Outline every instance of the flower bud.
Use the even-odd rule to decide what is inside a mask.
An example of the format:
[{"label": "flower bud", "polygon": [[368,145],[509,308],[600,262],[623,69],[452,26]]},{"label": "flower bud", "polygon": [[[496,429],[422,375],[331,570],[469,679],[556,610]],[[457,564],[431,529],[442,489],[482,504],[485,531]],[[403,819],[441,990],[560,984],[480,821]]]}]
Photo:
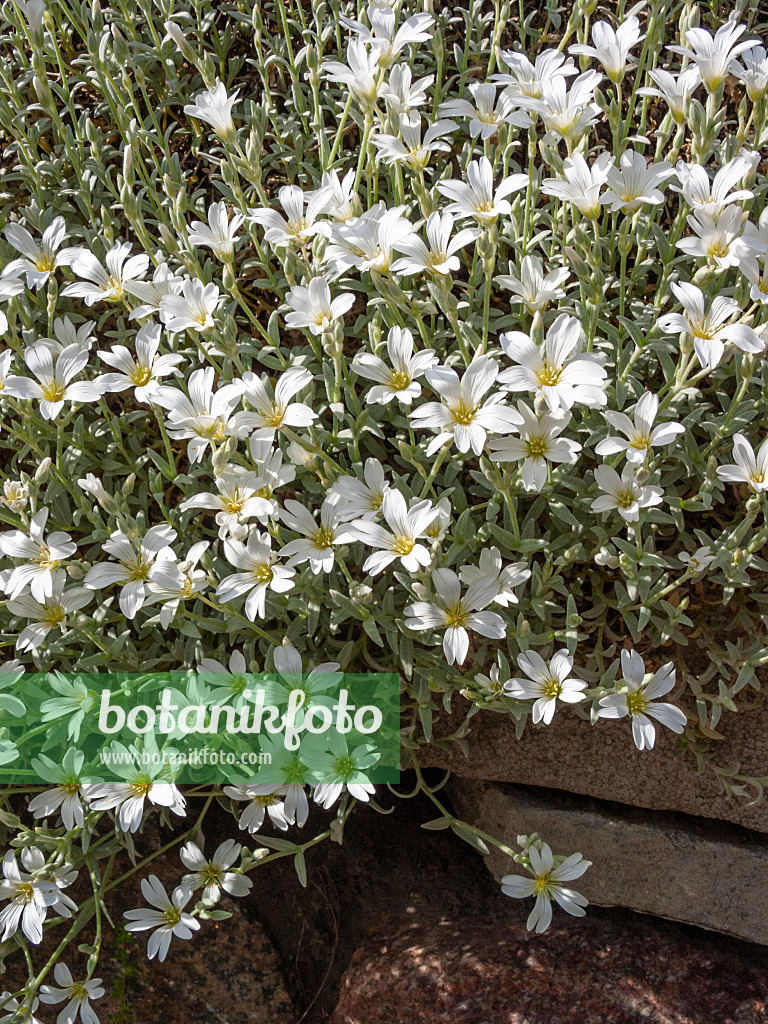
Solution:
[{"label": "flower bud", "polygon": [[34,479],[36,483],[43,483],[48,477],[52,461],[50,457],[45,457],[40,463],[34,475]]}]

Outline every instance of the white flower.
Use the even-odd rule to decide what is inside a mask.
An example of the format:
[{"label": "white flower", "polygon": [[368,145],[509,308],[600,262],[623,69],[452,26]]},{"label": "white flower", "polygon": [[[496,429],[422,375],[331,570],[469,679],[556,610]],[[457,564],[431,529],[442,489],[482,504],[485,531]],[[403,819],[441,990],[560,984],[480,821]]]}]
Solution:
[{"label": "white flower", "polygon": [[342,318],[355,302],[355,294],[346,291],[332,300],[330,287],[324,277],[312,277],[307,287],[295,286],[288,291],[286,301],[293,311],[285,316],[286,326],[294,330],[308,327],[313,335],[318,336],[331,329],[334,322]]},{"label": "white flower", "polygon": [[263,239],[273,246],[295,244],[305,247],[315,235],[320,234],[329,237],[330,225],[326,222],[317,221],[317,217],[325,212],[326,205],[331,199],[334,190],[330,185],[306,194],[297,186],[282,186],[278,193],[278,199],[286,215],[285,219],[277,211],[270,208],[257,208],[248,210],[248,214],[254,222],[267,228]]},{"label": "white flower", "polygon": [[540,94],[538,98],[521,95],[518,100],[520,106],[539,114],[544,124],[547,134],[552,141],[567,139],[574,145],[596,121],[601,112],[600,108],[594,101],[594,90],[602,79],[603,75],[594,71],[589,71],[576,77],[568,91],[565,79],[562,75],[542,79],[540,83]]},{"label": "white flower", "polygon": [[13,512],[19,512],[25,507],[29,499],[29,484],[21,480],[6,479],[3,483],[3,494],[0,498],[0,503]]},{"label": "white flower", "polygon": [[261,439],[252,435],[249,440],[249,449],[257,469],[260,495],[272,505],[270,515],[276,516],[278,507],[273,495],[277,489],[295,480],[296,471],[294,466],[288,465],[283,466],[283,452],[278,448],[273,451],[271,439]]},{"label": "white flower", "polygon": [[763,351],[764,344],[760,337],[753,329],[742,323],[724,323],[741,310],[735,299],[720,295],[706,301],[701,290],[691,283],[671,283],[672,292],[684,307],[684,314],[676,313],[665,314],[656,321],[660,330],[668,334],[684,333],[692,338],[696,355],[703,368],[714,369],[722,360],[726,342],[730,342],[743,351],[754,353]]},{"label": "white flower", "polygon": [[224,786],[222,791],[231,798],[240,801],[247,801],[248,805],[239,818],[240,830],[247,829],[252,836],[259,830],[265,819],[265,814],[269,814],[272,824],[285,832],[294,821],[287,817],[282,797],[286,795],[287,787],[268,784]]},{"label": "white flower", "polygon": [[[35,1014],[39,1005],[39,998],[35,996],[31,1001],[28,997],[21,1003],[6,990],[0,996],[0,1011],[9,1011],[0,1018],[0,1024],[43,1024]],[[44,6],[45,0],[27,0],[26,4],[24,0],[16,0],[25,12],[30,8]]]},{"label": "white flower", "polygon": [[740,53],[758,44],[761,40],[753,39],[737,43],[736,41],[746,29],[746,25],[737,25],[735,21],[729,20],[719,28],[714,37],[707,29],[699,27],[687,28],[685,32],[686,46],[670,45],[665,48],[671,51],[690,58],[697,66],[706,89],[710,92],[715,92],[722,87],[736,57]]},{"label": "white flower", "polygon": [[389,530],[369,520],[360,519],[350,523],[355,539],[378,550],[367,558],[363,566],[363,571],[375,576],[398,558],[405,571],[416,574],[420,569],[429,565],[431,558],[428,548],[416,541],[426,536],[426,529],[438,512],[430,500],[420,500],[408,508],[404,496],[394,489],[388,489],[383,496],[381,510]]},{"label": "white flower", "polygon": [[600,698],[598,716],[602,718],[617,719],[629,716],[631,718],[633,738],[638,750],[652,749],[655,742],[655,729],[652,718],[676,733],[681,734],[687,724],[687,717],[682,710],[669,703],[659,703],[656,699],[671,691],[675,685],[675,668],[671,662],[665,664],[647,680],[644,661],[636,651],[623,649],[621,653],[621,667],[625,690]]},{"label": "white flower", "polygon": [[413,109],[423,106],[427,101],[426,91],[434,83],[434,75],[429,75],[413,82],[411,68],[406,64],[397,64],[390,69],[388,81],[380,90],[379,94],[386,102],[390,116],[396,119],[402,114],[407,114]]},{"label": "white flower", "polygon": [[235,464],[226,466],[214,480],[218,493],[202,492],[184,500],[179,507],[181,512],[191,509],[208,509],[216,511],[216,523],[220,527],[219,536],[223,539],[238,525],[254,517],[265,523],[273,512],[273,502],[259,493],[261,481],[257,473]]},{"label": "white flower", "polygon": [[532,720],[535,725],[542,721],[546,726],[552,723],[558,701],[570,704],[579,703],[585,699],[586,682],[570,676],[573,666],[573,656],[563,649],[554,654],[548,665],[540,655],[534,651],[520,653],[517,659],[519,668],[527,675],[527,679],[511,678],[503,686],[504,693],[520,700],[533,699]]},{"label": "white flower", "polygon": [[450,144],[442,140],[444,136],[457,129],[457,125],[452,120],[439,120],[428,126],[422,140],[422,129],[421,118],[418,112],[400,115],[400,137],[384,134],[371,136],[371,141],[378,149],[377,159],[391,165],[398,162],[407,163],[411,168],[423,170],[428,165],[431,153],[439,151],[446,152],[450,151]]},{"label": "white flower", "polygon": [[88,320],[76,327],[68,316],[58,317],[54,320],[53,329],[56,338],[45,337],[39,338],[35,344],[47,347],[55,359],[63,350],[69,346],[76,344],[81,351],[90,351],[92,345],[95,340],[93,329],[97,326],[94,321]]},{"label": "white flower", "polygon": [[[101,811],[118,809],[117,822],[123,832],[135,833],[141,824],[143,817],[145,800],[156,806],[167,808],[176,815],[183,816],[185,812],[185,798],[173,783],[155,781],[155,776],[163,770],[163,764],[153,762],[146,766],[140,764],[141,758],[135,747],[128,749],[113,740],[114,752],[124,754],[124,760],[114,759],[110,767],[113,773],[122,777],[126,781],[94,784],[89,792],[89,799],[92,809]],[[132,760],[131,755],[135,755],[136,763]]]},{"label": "white flower", "polygon": [[527,851],[530,863],[530,870],[534,877],[530,879],[514,874],[501,877],[502,893],[515,898],[536,897],[535,905],[527,921],[527,928],[541,935],[549,926],[552,919],[551,899],[555,900],[565,911],[573,916],[580,917],[585,915],[585,907],[589,905],[585,897],[573,890],[565,887],[563,883],[581,877],[592,863],[584,860],[581,853],[574,853],[556,866],[551,849],[546,843],[541,843],[541,852],[532,846]]},{"label": "white flower", "polygon": [[358,375],[378,383],[367,392],[366,403],[386,404],[396,398],[405,405],[410,405],[421,393],[421,386],[416,379],[438,363],[438,357],[430,348],[414,353],[414,341],[411,332],[406,328],[393,327],[388,331],[387,348],[391,368],[379,357],[371,353],[358,351],[353,359],[352,368]]},{"label": "white flower", "polygon": [[536,256],[528,255],[522,259],[520,278],[514,275],[499,275],[494,279],[497,284],[509,289],[514,293],[509,299],[511,306],[522,302],[531,313],[544,310],[549,304],[557,301],[566,295],[560,286],[570,277],[570,272],[566,267],[558,268],[544,275],[541,261]]},{"label": "white flower", "polygon": [[752,102],[756,102],[765,97],[768,92],[768,55],[765,48],[761,44],[745,50],[740,54],[743,65],[737,61],[733,61],[730,66],[730,71],[745,84],[747,94]]},{"label": "white flower", "polygon": [[397,29],[397,15],[392,8],[369,5],[367,11],[371,27],[370,30],[359,22],[343,16],[339,19],[344,26],[357,34],[360,40],[371,47],[371,56],[375,55],[379,65],[387,66],[408,44],[427,41],[431,38],[429,30],[434,23],[434,17],[428,13],[419,13],[411,16]]},{"label": "white flower", "polygon": [[323,193],[324,204],[324,213],[334,220],[343,223],[360,215],[362,207],[360,197],[354,190],[355,171],[352,167],[340,181],[337,170],[323,172],[320,189]]},{"label": "white flower", "polygon": [[459,580],[466,585],[483,582],[492,584],[498,590],[492,602],[506,609],[511,604],[518,604],[518,598],[514,590],[531,577],[531,573],[524,562],[513,562],[504,567],[499,549],[495,547],[484,548],[480,551],[478,565],[464,564],[459,571]]},{"label": "white flower", "polygon": [[715,555],[711,553],[711,548],[708,544],[697,548],[694,553],[684,552],[679,553],[677,557],[687,568],[687,572],[696,575],[706,570],[715,559]]},{"label": "white flower", "polygon": [[166,523],[149,529],[144,537],[134,539],[117,529],[102,546],[103,550],[114,557],[116,561],[106,561],[93,565],[85,576],[84,584],[92,589],[100,589],[114,585],[120,585],[119,607],[127,619],[133,619],[149,595],[148,583],[157,569],[157,563],[164,561],[175,561],[175,555],[170,545],[176,537],[176,531]]},{"label": "white flower", "polygon": [[394,243],[412,233],[412,225],[402,214],[405,207],[401,206],[388,208],[382,200],[369,211],[344,224],[334,224],[331,231],[331,241],[325,253],[325,259],[330,265],[333,277],[337,277],[353,266],[360,273],[369,270],[384,273],[388,271],[394,256]]},{"label": "white flower", "polygon": [[547,462],[575,464],[582,447],[578,442],[559,437],[570,421],[570,413],[561,414],[556,417],[546,413],[540,416],[520,401],[517,408],[522,421],[517,428],[521,437],[507,437],[491,441],[489,445],[489,457],[496,462],[524,460],[522,468],[522,481],[526,491],[541,491],[547,481],[548,471]]},{"label": "white flower", "polygon": [[51,273],[59,267],[71,265],[72,261],[84,251],[79,247],[59,248],[66,235],[66,225],[63,217],[57,216],[43,232],[40,244],[36,242],[27,229],[16,223],[8,223],[4,230],[6,240],[23,256],[13,260],[2,269],[3,277],[16,278],[26,275],[27,287],[39,289],[47,282]]},{"label": "white flower", "polygon": [[233,257],[235,244],[238,240],[237,232],[244,220],[244,214],[235,214],[230,222],[228,215],[227,207],[224,202],[212,203],[208,208],[208,225],[198,221],[193,221],[188,236],[188,241],[195,245],[200,245],[211,248],[212,252],[222,261],[230,261]]},{"label": "white flower", "polygon": [[591,219],[596,220],[600,213],[602,200],[600,196],[600,190],[607,180],[612,162],[611,154],[602,152],[590,167],[578,152],[563,162],[563,173],[566,181],[555,178],[544,178],[540,190],[547,195],[552,195],[575,205],[580,212]]},{"label": "white flower", "polygon": [[322,69],[330,82],[345,85],[354,96],[365,106],[374,105],[381,87],[381,70],[379,66],[380,51],[374,48],[369,51],[362,39],[354,38],[348,44],[346,55],[347,64],[333,60],[323,61]]},{"label": "white flower", "polygon": [[184,281],[180,293],[167,292],[160,298],[160,315],[168,333],[179,333],[188,329],[199,331],[211,329],[215,324],[214,315],[223,300],[215,283],[205,284],[197,278]]},{"label": "white flower", "polygon": [[207,572],[198,566],[198,562],[209,546],[209,541],[199,541],[191,546],[181,561],[177,562],[168,559],[156,562],[147,585],[146,605],[160,604],[159,622],[163,629],[168,629],[175,616],[181,602],[190,599],[207,588]]},{"label": "white flower", "polygon": [[426,227],[429,249],[419,236],[415,233],[398,240],[394,244],[394,249],[407,255],[391,264],[391,272],[406,275],[413,275],[425,272],[447,276],[460,269],[460,259],[454,254],[475,240],[480,233],[478,228],[464,228],[451,238],[454,222],[452,214],[435,212],[428,217]]},{"label": "white flower", "polygon": [[754,492],[768,491],[768,437],[764,440],[756,454],[746,437],[740,433],[736,433],[733,439],[733,454],[736,464],[729,464],[717,468],[717,475],[723,481],[735,483],[747,483]]},{"label": "white flower", "polygon": [[566,58],[559,50],[547,49],[537,55],[533,64],[525,54],[519,51],[501,51],[501,57],[511,73],[497,73],[492,76],[492,80],[504,83],[510,96],[517,97],[541,98],[542,83],[558,77],[563,78],[578,74],[578,70],[574,65],[572,58]]},{"label": "white flower", "polygon": [[251,371],[246,372],[242,379],[243,395],[254,409],[249,415],[249,424],[254,427],[254,437],[272,442],[277,431],[282,427],[309,427],[318,414],[308,405],[298,402],[291,402],[292,398],[311,383],[312,375],[306,367],[293,366],[282,373],[273,391],[269,381],[265,382]]},{"label": "white flower", "polygon": [[86,799],[90,790],[90,786],[81,782],[80,775],[86,757],[82,752],[71,747],[64,754],[61,764],[57,764],[42,753],[32,764],[39,778],[47,782],[56,782],[55,787],[33,796],[28,805],[28,811],[37,818],[48,818],[59,812],[65,827],[70,831],[77,827],[84,827],[84,810],[81,797]]},{"label": "white flower", "polygon": [[182,885],[189,886],[193,891],[202,887],[202,900],[217,902],[221,898],[222,890],[234,896],[247,896],[252,886],[252,880],[241,872],[229,870],[239,857],[242,847],[232,839],[228,839],[219,845],[210,861],[205,857],[197,844],[189,840],[180,851],[181,862],[192,872],[183,876]]},{"label": "white flower", "polygon": [[444,179],[438,182],[436,186],[438,191],[452,201],[446,208],[446,212],[453,214],[460,218],[473,217],[482,225],[492,224],[500,215],[508,215],[511,211],[511,205],[505,197],[512,193],[528,186],[529,182],[528,175],[520,173],[513,174],[503,179],[494,190],[493,169],[489,159],[484,156],[478,161],[471,161],[466,173],[467,182],[451,179]]},{"label": "white flower", "polygon": [[269,589],[276,593],[285,593],[295,586],[293,579],[296,571],[289,566],[276,565],[277,555],[271,551],[271,536],[266,532],[262,534],[255,530],[248,535],[247,544],[232,538],[224,540],[224,554],[228,561],[240,571],[221,580],[215,596],[225,604],[248,593],[245,605],[245,614],[253,622],[257,616],[264,619],[266,613],[265,608],[266,594]]},{"label": "white flower", "polygon": [[40,988],[40,998],[43,1003],[56,1004],[66,1000],[67,1004],[57,1017],[57,1024],[73,1024],[79,1014],[82,1024],[99,1024],[99,1020],[88,1000],[101,998],[105,993],[101,978],[92,978],[75,983],[69,968],[61,960],[54,966],[54,977],[59,987],[43,984]]},{"label": "white flower", "polygon": [[690,255],[712,260],[722,269],[739,265],[750,251],[740,237],[742,218],[742,210],[736,206],[729,206],[714,217],[705,211],[697,210],[687,218],[688,225],[698,237],[688,237],[677,242],[677,247]]},{"label": "white flower", "polygon": [[620,564],[619,558],[614,552],[615,549],[610,546],[601,546],[599,551],[594,557],[594,561],[598,566],[616,569]]},{"label": "white flower", "polygon": [[636,16],[632,16],[622,23],[615,32],[608,22],[597,22],[592,25],[591,33],[594,46],[582,45],[571,45],[568,53],[593,57],[601,63],[609,78],[615,83],[621,82],[625,73],[629,51],[646,37],[639,30],[639,22]]},{"label": "white flower", "polygon": [[46,917],[48,908],[54,905],[59,897],[58,887],[54,882],[42,880],[19,870],[14,850],[7,850],[3,860],[3,879],[0,883],[0,900],[10,900],[9,904],[0,913],[0,925],[2,942],[6,941],[17,932],[19,926],[28,940],[34,944],[41,943],[43,936],[43,923]]},{"label": "white flower", "polygon": [[426,530],[426,537],[433,543],[439,543],[444,539],[451,522],[451,505],[448,497],[443,497],[436,504],[437,514],[435,518],[429,525]]},{"label": "white flower", "polygon": [[626,213],[634,212],[644,204],[659,205],[664,202],[664,195],[657,186],[675,174],[674,168],[664,161],[648,165],[644,155],[634,150],[627,150],[622,154],[620,169],[612,165],[608,168],[607,179],[608,190],[601,196],[601,203],[609,206],[610,211],[622,210]]},{"label": "white flower", "polygon": [[99,380],[73,382],[73,378],[82,371],[88,362],[89,354],[75,345],[67,346],[58,356],[55,362],[49,349],[44,345],[36,344],[24,351],[25,364],[37,380],[9,374],[5,379],[4,389],[7,394],[19,398],[39,401],[40,415],[45,419],[54,419],[62,409],[65,402],[97,402],[103,393],[103,386]]},{"label": "white flower", "polygon": [[[33,33],[42,33],[44,24],[43,20],[46,9],[46,0],[20,0],[19,6],[28,22],[30,29]],[[25,1023],[28,1018],[24,1017]],[[37,1000],[35,1000],[35,1007],[37,1004]]]},{"label": "white flower", "polygon": [[338,495],[340,501],[339,508],[339,518],[346,522],[357,520],[373,521],[381,510],[383,499],[390,485],[386,480],[382,464],[378,459],[368,458],[365,462],[363,472],[364,480],[349,476],[341,476],[333,484],[331,492]]},{"label": "white flower", "polygon": [[314,750],[303,755],[303,761],[323,780],[314,788],[313,799],[325,809],[330,809],[345,790],[356,800],[368,802],[371,796],[375,794],[375,787],[365,773],[367,769],[373,766],[381,756],[371,744],[362,744],[350,750],[346,738],[338,733],[332,733],[328,738],[328,749],[322,752]]},{"label": "white flower", "polygon": [[506,634],[506,627],[503,619],[496,612],[483,611],[497,596],[497,585],[485,579],[470,585],[462,598],[459,578],[453,570],[441,567],[432,574],[432,579],[437,595],[438,604],[418,601],[404,609],[405,626],[415,632],[444,628],[443,649],[447,664],[464,664],[469,648],[468,629],[473,630],[492,639],[502,639]]},{"label": "white flower", "polygon": [[9,557],[26,560],[23,564],[15,566],[4,580],[4,589],[9,598],[16,598],[28,587],[34,599],[43,603],[52,593],[54,573],[76,552],[78,546],[67,532],[55,531],[46,538],[44,532],[49,513],[49,508],[41,508],[29,521],[28,534],[18,530],[12,530],[0,534],[0,551]]},{"label": "white flower", "polygon": [[626,414],[611,410],[604,412],[604,417],[610,425],[625,435],[626,439],[617,437],[609,437],[600,442],[595,449],[597,454],[603,457],[622,451],[626,453],[627,462],[640,464],[644,462],[652,446],[670,445],[677,435],[685,432],[685,426],[676,422],[666,422],[653,426],[658,411],[659,403],[658,397],[650,392],[645,392],[638,401],[634,413],[634,423]]},{"label": "white flower", "polygon": [[105,259],[106,269],[90,251],[82,249],[72,261],[71,268],[81,281],[67,285],[61,292],[62,296],[81,297],[90,306],[99,301],[121,301],[127,292],[126,284],[142,276],[147,270],[150,258],[144,253],[130,257],[131,243],[122,243],[116,242],[107,253]]},{"label": "white flower", "polygon": [[218,79],[213,89],[205,89],[195,97],[192,104],[185,105],[184,112],[189,115],[210,125],[223,141],[234,141],[236,132],[231,112],[239,94],[239,88],[229,97],[224,85]]},{"label": "white flower", "polygon": [[706,167],[696,164],[688,164],[681,160],[676,163],[675,171],[681,186],[671,185],[672,190],[681,193],[687,204],[695,211],[706,213],[716,218],[727,205],[736,203],[753,197],[753,192],[747,189],[730,192],[743,178],[750,169],[750,162],[745,158],[738,155],[720,168],[711,183]]},{"label": "white flower", "polygon": [[125,925],[126,930],[131,932],[155,929],[148,942],[147,953],[150,960],[157,955],[160,962],[165,960],[172,936],[187,940],[200,928],[200,922],[183,910],[191,897],[191,891],[183,885],[175,888],[170,899],[157,875],[150,875],[149,879],[142,879],[141,887],[144,897],[155,909],[144,908],[128,911],[124,914],[129,923]]},{"label": "white flower", "polygon": [[159,385],[159,379],[167,375],[181,376],[177,365],[184,362],[184,357],[177,354],[157,355],[162,333],[160,325],[146,324],[138,330],[135,339],[136,357],[123,345],[114,345],[110,352],[98,352],[99,357],[106,363],[114,367],[118,372],[103,374],[99,379],[100,385],[108,392],[121,392],[134,387],[134,395],[137,401],[146,402]]},{"label": "white flower", "polygon": [[356,538],[350,526],[342,525],[339,506],[340,502],[337,494],[331,493],[323,502],[320,512],[320,525],[316,521],[313,515],[298,501],[291,499],[286,500],[284,509],[280,510],[280,518],[289,529],[303,535],[301,538],[291,541],[281,549],[280,555],[289,557],[286,566],[291,567],[309,560],[311,571],[315,574],[332,571],[334,560],[334,546],[353,542]]},{"label": "white flower", "polygon": [[140,303],[131,313],[129,319],[140,319],[160,312],[161,301],[166,294],[178,294],[184,284],[184,278],[175,275],[164,261],[158,265],[154,271],[152,281],[124,281],[125,290],[131,297],[139,299]]},{"label": "white flower", "polygon": [[427,445],[426,454],[430,456],[451,439],[462,454],[471,450],[477,455],[482,454],[489,433],[507,434],[514,430],[521,418],[516,411],[503,404],[505,398],[499,391],[483,401],[483,397],[494,384],[499,374],[498,364],[490,357],[479,357],[472,362],[461,379],[453,369],[446,367],[433,367],[424,372],[431,388],[441,396],[443,402],[430,402],[415,409],[409,416],[415,429],[435,429],[439,434]]},{"label": "white flower", "polygon": [[12,614],[25,617],[33,620],[22,631],[17,639],[16,648],[19,652],[37,649],[44,641],[50,630],[59,627],[64,634],[67,627],[67,615],[89,603],[93,596],[87,588],[78,587],[65,591],[66,574],[62,569],[53,573],[52,593],[40,603],[30,595],[23,594],[15,599],[6,602],[6,607]]},{"label": "white flower", "polygon": [[515,109],[515,101],[510,94],[504,91],[496,102],[497,86],[490,82],[482,83],[476,82],[469,84],[469,90],[474,102],[472,103],[465,99],[450,99],[442,102],[438,110],[439,116],[450,118],[457,117],[470,118],[469,133],[472,138],[479,136],[482,142],[496,134],[501,124],[508,123],[520,128],[528,128],[531,124],[531,120],[527,114]]},{"label": "white flower", "polygon": [[568,412],[576,402],[592,407],[604,406],[607,401],[604,391],[607,373],[592,355],[579,353],[580,327],[578,319],[562,313],[547,330],[543,354],[527,334],[515,331],[500,335],[500,341],[507,356],[519,365],[503,371],[497,380],[509,391],[526,391],[542,395],[554,416],[561,410]]},{"label": "white flower", "polygon": [[698,68],[694,65],[682,70],[677,77],[664,69],[658,68],[649,70],[649,75],[658,88],[644,87],[637,90],[638,95],[663,98],[665,101],[674,120],[678,125],[682,125],[685,121],[687,106],[693,93],[701,83],[701,75]]},{"label": "white flower", "polygon": [[596,467],[594,473],[597,484],[606,494],[595,499],[592,503],[592,510],[597,513],[616,509],[627,523],[638,523],[641,509],[660,504],[663,497],[663,488],[653,485],[641,486],[636,482],[632,463],[627,462],[620,478],[613,468],[603,464]]},{"label": "white flower", "polygon": [[194,463],[200,460],[207,446],[214,444],[239,429],[239,422],[231,414],[242,395],[242,384],[232,382],[221,387],[214,393],[213,388],[215,371],[211,366],[193,371],[187,382],[189,398],[179,389],[164,385],[159,386],[151,395],[151,401],[169,410],[169,435],[176,439],[189,439],[188,454],[190,461]]}]

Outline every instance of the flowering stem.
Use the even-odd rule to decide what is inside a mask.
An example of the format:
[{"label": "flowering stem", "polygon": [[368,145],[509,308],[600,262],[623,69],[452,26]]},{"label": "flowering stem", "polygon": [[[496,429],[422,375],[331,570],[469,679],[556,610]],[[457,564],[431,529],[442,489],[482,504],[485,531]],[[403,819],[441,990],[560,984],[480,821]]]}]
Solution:
[{"label": "flowering stem", "polygon": [[444,460],[450,448],[450,444],[446,443],[440,450],[434,462],[431,470],[420,495],[420,500],[425,498],[431,487]]}]

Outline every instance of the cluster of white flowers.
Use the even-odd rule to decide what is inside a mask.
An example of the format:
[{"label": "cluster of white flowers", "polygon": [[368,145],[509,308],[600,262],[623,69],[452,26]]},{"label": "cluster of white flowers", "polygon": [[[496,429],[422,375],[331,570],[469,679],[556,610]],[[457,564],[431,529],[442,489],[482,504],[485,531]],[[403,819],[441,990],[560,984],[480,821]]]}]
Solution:
[{"label": "cluster of white flowers", "polygon": [[[654,652],[664,642],[686,643],[695,586],[733,597],[766,570],[768,459],[764,398],[768,313],[768,214],[761,148],[768,143],[768,57],[738,18],[708,29],[696,4],[683,5],[677,24],[639,4],[617,26],[573,6],[559,49],[543,47],[524,26],[513,50],[498,47],[506,23],[473,1],[471,15],[378,2],[344,13],[334,28],[302,10],[303,37],[280,9],[276,64],[265,63],[261,42],[273,5],[252,5],[259,101],[217,79],[200,12],[170,15],[162,41],[144,2],[135,50],[117,29],[122,14],[93,7],[91,31],[100,40],[92,82],[113,122],[106,133],[84,114],[77,141],[30,178],[39,142],[21,132],[15,157],[26,198],[9,209],[0,250],[0,412],[3,417],[0,567],[5,645],[19,655],[3,671],[198,669],[221,676],[220,694],[238,704],[244,673],[272,669],[320,703],[330,675],[374,669],[402,674],[404,707],[430,738],[439,695],[457,690],[471,702],[546,727],[561,706],[603,730],[625,717],[638,750],[653,748],[656,722],[693,743],[711,736],[724,707],[732,710],[736,684],[688,712],[658,700],[676,688],[676,666]],[[120,782],[86,783],[76,724],[95,709],[85,686],[59,677],[48,721],[70,715],[73,745],[62,766],[40,760],[40,777],[53,784],[29,803],[30,814],[89,837],[105,814],[126,843],[151,813],[185,815],[186,797],[167,777],[126,764]],[[339,739],[296,756],[277,747],[260,784],[226,786],[244,832],[302,827],[309,817],[308,793],[342,822],[356,801],[371,803],[370,751]],[[141,885],[151,909],[128,912],[129,930],[152,930],[148,954],[164,960],[172,936],[189,939],[223,895],[246,896],[249,870],[268,854],[226,840],[210,859],[190,840],[180,854],[188,873],[170,896],[155,875]],[[40,942],[47,911],[67,916],[78,908],[60,891],[72,881],[49,843],[45,857],[33,844],[4,858],[2,932]],[[519,861],[535,878],[506,877],[504,893],[537,898],[528,926],[542,932],[551,919],[550,896],[570,913],[583,914],[584,898],[561,886],[587,869],[581,854],[555,858],[546,843],[525,837]],[[30,3],[12,14],[17,47],[34,39],[35,90],[47,117],[71,117],[46,77],[43,60],[65,61],[47,18]],[[38,996],[93,1024],[89,1000],[102,995],[94,959],[82,984],[61,963]],[[176,117],[181,157],[124,83],[154,77],[164,119]],[[765,648],[755,635],[719,658],[746,685]],[[0,1003],[32,1018],[32,995],[5,994]],[[13,696],[0,693],[0,711],[20,715]],[[726,80],[742,98],[728,106]]]}]

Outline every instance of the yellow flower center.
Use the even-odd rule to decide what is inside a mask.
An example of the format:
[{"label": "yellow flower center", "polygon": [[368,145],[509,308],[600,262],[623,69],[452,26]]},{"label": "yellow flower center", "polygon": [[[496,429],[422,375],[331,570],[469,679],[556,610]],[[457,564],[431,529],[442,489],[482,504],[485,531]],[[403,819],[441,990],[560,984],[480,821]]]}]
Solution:
[{"label": "yellow flower center", "polygon": [[553,678],[549,678],[543,685],[542,691],[544,696],[549,699],[557,698],[562,694],[562,686],[558,679]]},{"label": "yellow flower center", "polygon": [[527,443],[529,456],[535,458],[540,458],[545,456],[548,450],[548,445],[547,441],[543,436],[529,438]]},{"label": "yellow flower center", "polygon": [[152,372],[150,368],[142,365],[137,365],[130,378],[133,384],[137,386],[144,386],[151,380]]},{"label": "yellow flower center", "polygon": [[59,382],[53,381],[43,386],[42,390],[43,394],[43,399],[51,403],[55,403],[63,400],[66,392],[66,386]]},{"label": "yellow flower center", "polygon": [[476,405],[468,406],[462,399],[452,410],[453,417],[456,424],[467,426],[473,422],[478,407]]},{"label": "yellow flower center", "polygon": [[390,384],[392,390],[397,391],[404,390],[410,386],[411,382],[411,377],[406,371],[393,371],[391,375]]},{"label": "yellow flower center", "polygon": [[128,582],[133,582],[141,580],[147,580],[149,577],[149,572],[152,565],[139,553],[134,564],[128,567],[129,569]]},{"label": "yellow flower center", "polygon": [[32,902],[34,899],[34,888],[31,882],[22,882],[18,884],[15,900],[20,903]]},{"label": "yellow flower center", "polygon": [[119,301],[124,295],[124,288],[121,280],[110,275],[107,284],[107,289],[115,292],[114,296],[112,296],[113,301]]},{"label": "yellow flower center", "polygon": [[271,582],[274,574],[272,568],[269,564],[265,563],[253,570],[253,574],[257,581],[262,584]]},{"label": "yellow flower center", "polygon": [[61,625],[65,620],[66,613],[63,607],[60,603],[56,602],[46,608],[43,617],[45,624],[52,628]]},{"label": "yellow flower center", "polygon": [[391,549],[399,556],[406,556],[413,550],[414,542],[412,538],[405,536],[400,536],[395,538]]},{"label": "yellow flower center", "polygon": [[453,608],[446,609],[447,621],[446,623],[447,627],[452,628],[466,627],[466,623],[468,614],[460,605]]},{"label": "yellow flower center", "polygon": [[616,495],[616,499],[618,507],[627,509],[632,507],[636,501],[636,497],[633,491],[628,490],[620,492]]},{"label": "yellow flower center", "polygon": [[562,368],[551,366],[548,362],[544,361],[542,368],[538,373],[539,384],[544,387],[550,387],[555,386],[559,383],[562,373]]},{"label": "yellow flower center", "polygon": [[225,435],[225,426],[224,421],[220,418],[209,418],[203,419],[198,417],[196,421],[197,427],[197,433],[202,437],[208,440],[221,440]]},{"label": "yellow flower center", "polygon": [[45,272],[50,272],[54,270],[56,266],[56,257],[52,254],[43,253],[35,262],[35,266],[38,271]]},{"label": "yellow flower center", "polygon": [[150,793],[153,785],[153,781],[148,775],[139,775],[129,784],[136,796],[145,797]]},{"label": "yellow flower center", "polygon": [[708,256],[711,258],[725,258],[729,252],[729,245],[721,240],[715,240],[708,245],[707,250]]},{"label": "yellow flower center", "polygon": [[644,713],[649,703],[646,697],[640,692],[627,694],[627,705],[630,716]]},{"label": "yellow flower center", "polygon": [[221,868],[211,862],[209,862],[207,866],[201,871],[201,880],[204,886],[219,885],[221,881],[224,872]]},{"label": "yellow flower center", "polygon": [[333,532],[321,527],[315,534],[313,538],[313,542],[318,549],[328,549],[333,546],[334,538]]}]

